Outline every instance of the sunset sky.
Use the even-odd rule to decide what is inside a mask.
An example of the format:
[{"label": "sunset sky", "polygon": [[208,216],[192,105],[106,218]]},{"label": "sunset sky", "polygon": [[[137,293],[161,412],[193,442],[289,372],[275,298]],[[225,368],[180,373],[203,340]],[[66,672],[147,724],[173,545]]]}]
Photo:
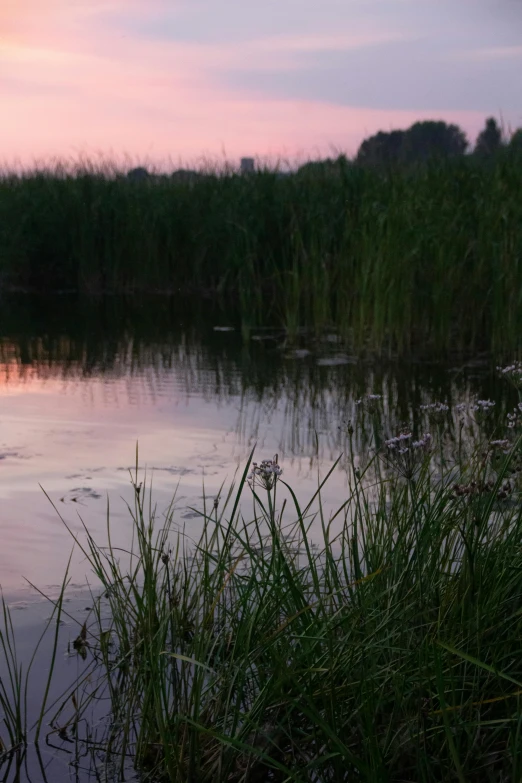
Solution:
[{"label": "sunset sky", "polygon": [[53,157],[70,158],[102,156],[160,165],[236,159],[242,155],[304,159],[343,150],[353,155],[362,139],[376,130],[406,127],[418,119],[443,119],[461,124],[473,141],[488,115],[494,115],[508,128],[522,126],[522,0],[232,0],[0,0],[1,160],[26,165]]}]

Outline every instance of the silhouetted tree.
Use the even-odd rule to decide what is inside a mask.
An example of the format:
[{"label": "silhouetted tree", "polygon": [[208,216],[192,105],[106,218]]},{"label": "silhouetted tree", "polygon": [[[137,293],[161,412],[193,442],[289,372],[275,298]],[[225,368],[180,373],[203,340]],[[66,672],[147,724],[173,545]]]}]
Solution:
[{"label": "silhouetted tree", "polygon": [[363,141],[359,148],[357,155],[357,162],[372,165],[387,164],[400,161],[404,142],[405,131],[399,130],[388,132],[379,132],[375,135]]},{"label": "silhouetted tree", "polygon": [[464,132],[456,125],[446,123],[442,121],[424,121],[416,123],[409,128],[405,135],[404,146],[404,157],[407,162],[414,162],[424,160],[430,157],[451,157],[463,155],[468,147],[468,141]]},{"label": "silhouetted tree", "polygon": [[357,162],[368,164],[411,163],[421,162],[433,157],[452,157],[464,154],[468,146],[468,141],[464,132],[457,125],[450,125],[442,121],[425,121],[416,123],[405,131],[380,132],[362,142],[357,155]]},{"label": "silhouetted tree", "polygon": [[482,155],[486,156],[491,155],[498,151],[502,145],[502,132],[495,118],[491,117],[486,120],[485,128],[479,133],[477,138],[474,152],[478,155]]},{"label": "silhouetted tree", "polygon": [[127,172],[127,179],[135,181],[143,181],[149,179],[150,175],[147,169],[141,166],[132,169]]}]

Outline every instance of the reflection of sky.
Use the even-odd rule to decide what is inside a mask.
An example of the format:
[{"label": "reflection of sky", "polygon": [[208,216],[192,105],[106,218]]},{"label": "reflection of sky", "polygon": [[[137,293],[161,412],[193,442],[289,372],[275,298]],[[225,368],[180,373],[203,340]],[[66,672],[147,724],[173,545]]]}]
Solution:
[{"label": "reflection of sky", "polygon": [[[200,527],[190,508],[201,508],[203,481],[207,496],[214,498],[224,480],[227,487],[255,445],[258,460],[279,453],[285,476],[303,498],[309,499],[316,489],[318,470],[323,476],[346,446],[347,420],[355,418],[354,400],[364,390],[384,394],[397,423],[406,420],[409,408],[432,399],[461,402],[473,387],[482,397],[486,394],[483,369],[475,380],[459,371],[456,383],[447,372],[419,380],[418,371],[391,371],[340,362],[338,350],[328,345],[300,360],[266,347],[241,370],[241,348],[235,355],[230,335],[222,335],[212,352],[194,344],[183,350],[175,345],[137,349],[131,370],[120,358],[102,370],[98,359],[85,353],[82,361],[51,359],[38,342],[25,345],[21,353],[44,357],[26,365],[12,359],[0,364],[0,397],[3,412],[0,423],[0,582],[9,589],[20,584],[22,574],[42,586],[53,584],[62,576],[72,542],[59,518],[58,511],[77,533],[81,533],[79,514],[97,539],[104,540],[107,494],[110,498],[114,538],[120,545],[128,546],[131,523],[124,503],[133,497],[128,470],[135,461],[135,444],[139,442],[140,464],[151,472],[160,512],[176,491],[176,522],[194,536]],[[330,479],[323,496],[328,509],[336,508],[346,500],[346,475],[341,466]],[[74,557],[73,580],[82,581],[87,567]],[[56,343],[69,356],[83,351],[66,341]],[[19,353],[14,343],[2,344],[4,360]],[[54,509],[38,485],[46,490],[58,510]],[[122,343],[116,356],[129,354]],[[98,346],[98,357],[107,356],[103,346]],[[154,359],[162,355],[164,365]]]},{"label": "reflection of sky", "polygon": [[275,155],[312,154],[334,147],[353,153],[365,134],[381,129],[405,126],[417,119],[437,117],[461,123],[473,138],[487,114],[502,115],[506,124],[521,125],[518,83],[522,67],[521,8],[518,0],[313,0],[267,0],[263,3],[227,0],[3,0],[0,9],[0,84],[2,92],[2,154],[28,162],[39,156],[93,154],[141,156],[157,160],[243,154]]},{"label": "reflection of sky", "polygon": [[[22,575],[56,600],[73,543],[59,516],[84,543],[80,516],[99,545],[105,543],[107,502],[109,496],[112,542],[125,562],[132,535],[132,523],[125,503],[134,503],[128,468],[132,467],[138,440],[141,464],[153,472],[158,521],[177,488],[175,522],[192,539],[202,527],[189,508],[202,508],[202,484],[212,500],[224,480],[226,489],[256,443],[258,460],[278,452],[284,478],[290,482],[303,507],[317,489],[318,470],[324,476],[342,450],[347,451],[346,433],[349,419],[356,423],[355,447],[362,450],[362,437],[387,419],[402,422],[425,401],[442,399],[453,405],[474,395],[502,399],[483,359],[443,369],[430,364],[409,366],[362,363],[343,353],[332,335],[311,342],[305,355],[273,340],[244,343],[233,333],[215,333],[202,327],[201,341],[183,328],[161,343],[121,335],[121,318],[106,321],[103,339],[96,340],[95,324],[103,323],[99,313],[77,319],[88,337],[63,337],[64,323],[58,329],[47,316],[45,337],[35,338],[30,311],[21,311],[15,333],[24,326],[32,336],[0,340],[0,582],[11,608],[19,658],[26,668],[50,614],[50,606],[34,589],[23,586]],[[78,548],[73,556],[58,643],[56,673],[47,703],[63,703],[64,685],[77,677],[78,656],[64,654],[89,616],[92,600],[84,586],[86,576],[96,593],[97,584]],[[53,655],[54,628],[52,624],[36,659],[28,695],[29,726],[38,717],[48,664]],[[322,492],[326,515],[348,499],[343,461]],[[383,394],[383,416],[379,422],[362,415],[354,402],[365,391]],[[48,781],[70,781],[68,757],[45,748]],[[42,779],[30,747],[27,766],[34,782]],[[250,497],[247,489],[242,510],[250,521]],[[293,504],[284,487],[278,486],[278,499]],[[318,522],[311,533],[317,536]]]},{"label": "reflection of sky", "polygon": [[146,385],[140,382],[94,380],[68,383],[33,378],[20,386],[9,385],[6,392],[1,392],[3,411],[1,430],[2,470],[0,521],[3,542],[0,554],[0,571],[3,584],[18,580],[21,574],[48,583],[50,574],[62,571],[71,542],[52,507],[39,488],[39,483],[55,502],[60,513],[78,530],[77,513],[81,515],[92,530],[103,535],[107,491],[114,505],[111,516],[116,522],[116,535],[120,525],[128,526],[128,518],[120,497],[131,500],[129,468],[134,464],[135,444],[139,443],[142,465],[154,470],[153,482],[159,503],[164,506],[177,489],[181,525],[190,505],[200,505],[203,480],[212,498],[223,479],[233,477],[237,461],[244,453],[235,454],[233,433],[238,413],[234,405],[221,406],[216,418],[216,408],[197,396],[181,397],[175,386],[168,392],[151,396]]}]

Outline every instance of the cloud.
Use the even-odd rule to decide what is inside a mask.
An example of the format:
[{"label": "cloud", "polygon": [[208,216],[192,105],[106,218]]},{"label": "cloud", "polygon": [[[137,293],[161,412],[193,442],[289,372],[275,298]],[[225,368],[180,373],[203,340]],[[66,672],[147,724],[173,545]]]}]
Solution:
[{"label": "cloud", "polygon": [[204,152],[216,157],[224,147],[230,154],[288,154],[327,151],[330,145],[354,152],[363,137],[381,128],[404,127],[417,119],[439,116],[463,124],[473,135],[483,122],[483,113],[512,112],[512,124],[518,124],[519,41],[513,23],[501,23],[489,16],[492,0],[373,0],[269,0],[262,4],[231,0],[3,0],[0,9],[0,82],[3,98],[3,155],[14,156],[69,155],[79,150],[125,152],[138,156],[193,158]]},{"label": "cloud", "polygon": [[433,40],[427,37],[414,41],[384,41],[380,43],[336,51],[326,49],[294,55],[286,65],[276,58],[276,66],[266,67],[235,66],[213,74],[217,81],[230,87],[280,99],[297,99],[386,110],[404,110],[435,111],[458,110],[496,112],[499,108],[513,112],[519,110],[520,103],[513,76],[517,64],[522,73],[522,52],[511,50],[509,58],[487,50],[479,50],[481,57],[475,51],[468,56],[458,49],[442,51]]},{"label": "cloud", "polygon": [[[519,37],[512,25],[497,15],[493,25],[491,0],[421,0],[324,0],[320,5],[314,0],[271,0],[255,5],[239,0],[183,0],[174,4],[158,3],[153,13],[144,15],[137,7],[133,15],[115,12],[110,18],[114,29],[125,30],[138,40],[189,48],[193,56],[199,51],[200,58],[192,61],[193,67],[218,89],[249,92],[258,99],[300,100],[392,110],[455,110],[516,112],[519,106],[518,91],[514,65],[503,67],[499,60],[518,60]],[[493,64],[487,72],[481,65],[484,60]]]},{"label": "cloud", "polygon": [[509,59],[514,59],[522,61],[522,45],[516,45],[514,46],[505,46],[465,50],[460,52],[455,53],[453,59],[474,62],[491,61]]}]

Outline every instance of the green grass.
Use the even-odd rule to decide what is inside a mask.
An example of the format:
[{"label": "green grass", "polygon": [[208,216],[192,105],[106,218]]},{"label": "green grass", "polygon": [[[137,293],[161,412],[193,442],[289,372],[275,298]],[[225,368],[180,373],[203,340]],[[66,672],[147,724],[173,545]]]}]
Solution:
[{"label": "green grass", "polygon": [[[23,755],[28,741],[32,740],[38,744],[50,688],[55,668],[64,594],[67,583],[68,569],[67,569],[58,597],[54,603],[53,609],[49,618],[28,662],[22,663],[17,650],[16,635],[9,606],[2,595],[1,600],[0,643],[0,771],[5,761],[8,765],[6,780],[13,757]],[[53,624],[54,629],[50,660],[46,662],[46,672],[43,678],[43,692],[39,714],[31,729],[29,725],[30,717],[28,703],[31,684],[31,672],[36,661],[41,664],[38,658],[42,642]]]},{"label": "green grass", "polygon": [[258,324],[282,326],[293,336],[301,326],[314,330],[336,328],[360,350],[435,351],[489,349],[508,352],[519,348],[522,315],[522,159],[507,151],[486,162],[465,158],[408,169],[373,170],[342,163],[332,170],[311,169],[285,177],[264,170],[251,176],[210,173],[190,183],[165,177],[143,182],[129,181],[110,168],[67,170],[0,176],[0,273],[3,286],[19,286],[44,291],[69,289],[85,292],[203,292],[219,299],[246,330]]},{"label": "green grass", "polygon": [[[176,503],[159,513],[147,477],[133,472],[132,543],[127,550],[112,545],[109,510],[106,543],[72,533],[102,587],[88,620],[78,631],[73,647],[88,668],[71,690],[42,709],[37,723],[71,750],[71,739],[114,770],[132,760],[147,780],[190,781],[299,781],[304,783],[350,781],[513,781],[521,779],[522,739],[522,508],[520,501],[522,450],[516,428],[508,431],[510,449],[493,445],[490,413],[470,408],[456,438],[446,436],[450,412],[429,410],[422,413],[434,432],[431,445],[414,447],[408,438],[404,454],[382,442],[357,461],[351,451],[332,470],[345,463],[350,484],[344,505],[327,514],[328,474],[320,481],[313,497],[300,502],[283,477],[247,481],[250,464],[218,501],[205,500],[197,541],[177,526]],[[358,436],[357,427],[379,422],[381,402],[365,399],[347,437],[350,445]],[[93,704],[99,710],[96,721],[88,723]],[[475,441],[462,433],[475,431]]]}]

